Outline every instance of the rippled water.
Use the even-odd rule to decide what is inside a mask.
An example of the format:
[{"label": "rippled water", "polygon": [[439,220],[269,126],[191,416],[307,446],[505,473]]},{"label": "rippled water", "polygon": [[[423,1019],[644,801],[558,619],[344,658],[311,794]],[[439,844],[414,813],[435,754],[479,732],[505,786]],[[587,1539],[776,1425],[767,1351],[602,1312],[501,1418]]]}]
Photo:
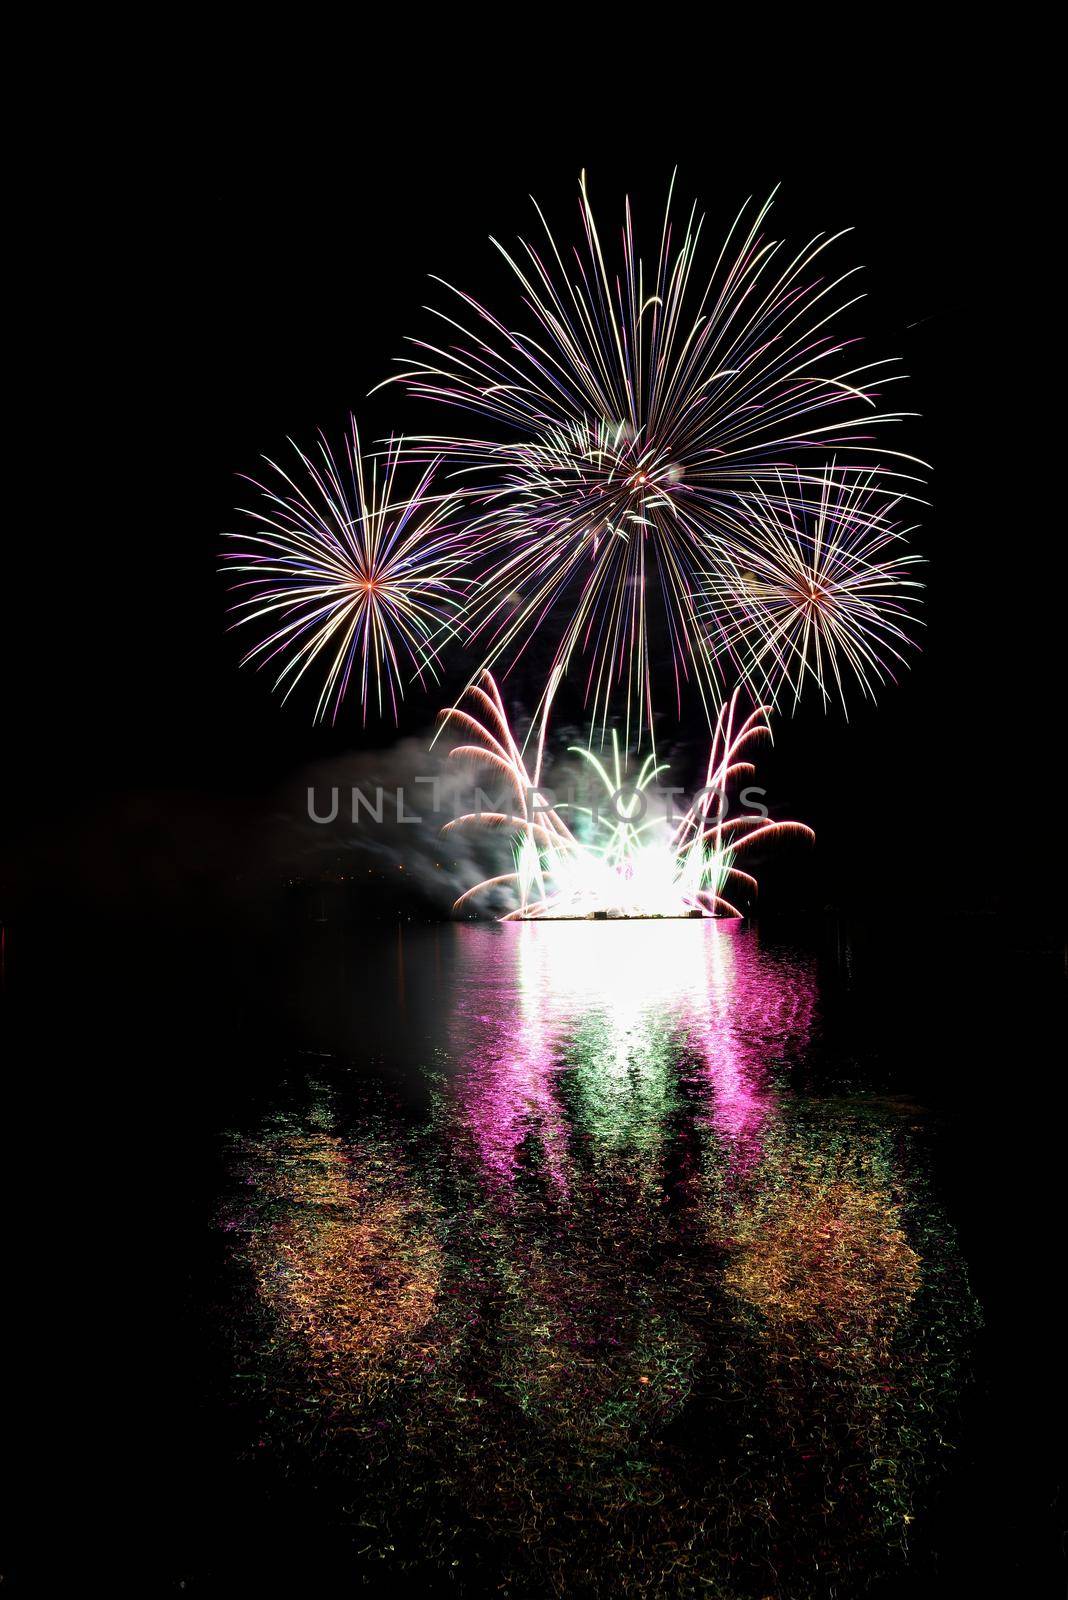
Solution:
[{"label": "rippled water", "polygon": [[860,1092],[800,1093],[797,1085],[824,1032],[814,960],[709,922],[450,926],[398,939],[375,968],[334,968],[308,1009],[310,1044],[254,1120],[227,1138],[227,1192],[217,1215],[227,1263],[217,1316],[231,1347],[231,1398],[243,1447],[277,1486],[298,1483],[364,1573],[405,1573],[425,1589],[541,1594],[849,1595],[907,1562],[911,1525],[951,1454],[978,1310],[954,1235],[932,1191],[922,1121],[911,1104]]}]

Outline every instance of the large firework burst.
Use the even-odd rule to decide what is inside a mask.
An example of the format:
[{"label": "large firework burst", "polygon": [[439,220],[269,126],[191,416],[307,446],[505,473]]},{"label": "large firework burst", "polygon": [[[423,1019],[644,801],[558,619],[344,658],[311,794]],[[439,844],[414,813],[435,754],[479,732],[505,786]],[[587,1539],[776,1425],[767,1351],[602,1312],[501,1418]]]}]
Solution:
[{"label": "large firework burst", "polygon": [[423,436],[414,447],[446,457],[475,511],[469,536],[478,574],[469,614],[488,665],[511,666],[550,617],[557,644],[552,685],[578,653],[586,658],[586,694],[603,726],[617,688],[625,694],[627,722],[652,725],[652,645],[662,636],[670,653],[676,702],[686,679],[695,683],[711,716],[718,701],[720,637],[704,603],[707,573],[722,586],[736,570],[737,496],[782,483],[790,470],[803,486],[847,469],[826,464],[829,455],[866,470],[871,488],[911,476],[910,459],[873,446],[872,429],[903,414],[880,409],[879,391],[897,376],[886,362],[859,362],[837,329],[840,313],[854,303],[849,273],[827,275],[823,255],[839,236],[816,235],[793,257],[762,233],[770,204],[742,209],[706,275],[696,268],[702,221],[692,210],[679,238],[672,220],[670,192],[655,260],[648,271],[639,254],[627,203],[619,267],[609,267],[582,178],[580,199],[585,243],[568,262],[539,211],[547,242],[541,250],[523,241],[515,256],[498,245],[521,290],[523,315],[504,321],[460,290],[457,316],[438,313],[450,331],[447,344],[411,340],[419,355],[397,378],[417,395],[474,413],[505,437]]},{"label": "large firework burst", "polygon": [[864,695],[873,696],[875,686],[892,676],[912,638],[921,585],[911,574],[921,558],[907,549],[908,529],[894,520],[898,504],[872,485],[872,474],[844,478],[832,472],[816,484],[784,477],[740,497],[731,544],[707,570],[701,612],[719,637],[720,649],[752,687],[777,702],[784,687],[790,689],[795,704],[809,678],[826,702],[836,695],[846,709],[845,674],[854,677]]},{"label": "large firework burst", "polygon": [[271,631],[247,652],[242,663],[280,663],[275,685],[288,696],[311,667],[325,668],[314,719],[334,718],[349,687],[357,690],[366,722],[369,706],[389,708],[395,720],[407,675],[435,677],[439,649],[456,628],[462,609],[461,555],[448,519],[455,502],[430,490],[436,462],[428,462],[412,488],[402,493],[395,481],[403,441],[391,439],[382,457],[364,461],[354,420],[341,465],[322,436],[314,459],[294,445],[297,462],[292,474],[265,457],[272,477],[265,483],[249,480],[259,492],[259,505],[244,512],[253,523],[249,532],[228,535],[238,546],[223,553],[236,582],[235,626],[267,623]]}]

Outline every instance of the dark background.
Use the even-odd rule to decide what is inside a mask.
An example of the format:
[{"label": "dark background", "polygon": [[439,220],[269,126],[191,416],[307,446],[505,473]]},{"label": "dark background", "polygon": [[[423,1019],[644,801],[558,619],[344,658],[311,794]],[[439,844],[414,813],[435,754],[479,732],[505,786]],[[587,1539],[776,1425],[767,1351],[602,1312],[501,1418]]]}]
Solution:
[{"label": "dark background", "polygon": [[[746,196],[783,184],[770,227],[791,241],[852,225],[836,261],[866,263],[867,300],[850,315],[872,357],[900,354],[912,379],[897,400],[923,417],[901,428],[901,444],[935,465],[920,541],[929,589],[923,652],[875,707],[781,718],[764,776],[774,807],[817,828],[816,852],[761,867],[765,913],[842,914],[863,931],[874,1009],[902,1060],[958,1113],[944,1174],[988,1316],[983,1393],[970,1425],[976,1468],[931,1529],[913,1593],[1055,1593],[1062,1582],[1057,1477],[1058,1188],[1063,1099],[1058,1020],[1060,743],[1052,686],[1060,623],[1049,464],[1022,355],[1041,356],[1049,320],[1032,266],[1044,239],[1038,126],[1006,111],[991,61],[979,82],[958,63],[911,69],[879,92],[832,73],[766,110],[676,91],[662,76],[619,99],[572,62],[560,70],[573,91],[493,88],[462,70],[431,103],[406,82],[388,102],[354,94],[329,115],[295,113],[270,83],[196,81],[155,118],[145,88],[128,117],[104,118],[102,145],[70,148],[61,221],[64,335],[49,362],[53,466],[73,467],[74,493],[40,497],[37,581],[19,593],[26,628],[14,658],[3,897],[5,1003],[11,1044],[13,1213],[58,1309],[47,1314],[48,1378],[28,1387],[29,1433],[20,1476],[41,1518],[11,1570],[28,1582],[59,1559],[117,1586],[129,1572],[147,1593],[235,1562],[208,1441],[192,1424],[200,1361],[184,1322],[210,1183],[210,1140],[242,1096],[224,1063],[271,1029],[272,935],[283,901],[277,860],[263,843],[305,766],[396,735],[347,720],[313,731],[307,698],[279,706],[265,675],[239,670],[216,559],[238,497],[234,473],[321,426],[337,439],[352,407],[366,436],[428,420],[398,389],[366,399],[410,334],[424,331],[431,271],[503,305],[510,285],[486,238],[533,230],[532,192],[565,238],[574,233],[581,167],[608,235],[628,191],[649,233],[676,162],[680,200],[699,197],[715,236]],[[421,732],[439,701],[414,696],[403,731]],[[75,617],[69,633],[45,599],[54,585]],[[77,1163],[55,1153],[59,1134],[73,1135]],[[37,1221],[59,1186],[58,1219]],[[35,1347],[37,1312],[17,1318]]]},{"label": "dark background", "polygon": [[[768,231],[797,245],[819,230],[854,229],[829,258],[839,270],[861,263],[863,300],[842,324],[862,337],[857,360],[899,356],[911,381],[889,387],[888,402],[922,416],[884,429],[882,439],[933,462],[929,510],[919,508],[928,595],[921,654],[874,708],[851,696],[849,723],[810,700],[795,717],[779,716],[768,788],[785,812],[811,821],[820,837],[810,897],[879,907],[908,898],[950,910],[1039,910],[1047,903],[1052,730],[1046,702],[1057,619],[1054,537],[1042,477],[1042,414],[1023,369],[1040,344],[1041,249],[1027,256],[1027,193],[1002,125],[971,103],[929,98],[934,83],[917,76],[892,128],[851,136],[826,108],[801,122],[770,118],[727,140],[732,114],[662,115],[633,144],[593,113],[521,136],[482,109],[422,121],[406,104],[388,126],[356,103],[346,130],[216,112],[145,148],[131,135],[85,174],[90,207],[79,216],[82,277],[72,286],[85,320],[69,358],[90,402],[58,425],[62,449],[78,460],[79,495],[62,510],[47,554],[80,629],[70,637],[30,590],[25,721],[37,754],[29,808],[33,820],[53,800],[64,823],[32,865],[47,874],[64,851],[76,877],[93,823],[124,890],[141,882],[146,842],[170,854],[177,879],[211,872],[191,816],[238,817],[310,761],[395,737],[389,724],[362,732],[357,714],[313,730],[310,693],[279,705],[264,674],[236,668],[248,640],[228,632],[218,556],[245,490],[237,475],[323,429],[338,442],[353,409],[367,441],[393,428],[441,425],[444,415],[391,388],[367,398],[403,354],[405,336],[434,328],[424,304],[448,301],[432,272],[506,305],[512,283],[488,240],[535,231],[534,193],[563,239],[576,232],[578,171],[585,166],[606,239],[615,239],[625,191],[633,197],[640,233],[655,234],[671,169],[678,163],[678,208],[696,196],[715,240],[744,200],[782,184]],[[410,696],[401,731],[422,732],[471,664],[457,657],[439,695]],[[113,830],[135,796],[148,797],[124,830]],[[89,438],[101,444],[87,463],[78,454]]]}]

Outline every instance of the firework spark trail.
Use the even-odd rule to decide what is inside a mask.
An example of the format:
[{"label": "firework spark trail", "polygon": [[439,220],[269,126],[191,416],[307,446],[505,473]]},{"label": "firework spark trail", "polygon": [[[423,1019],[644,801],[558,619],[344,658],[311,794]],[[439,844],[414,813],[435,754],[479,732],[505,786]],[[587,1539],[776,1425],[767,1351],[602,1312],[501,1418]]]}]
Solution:
[{"label": "firework spark trail", "polygon": [[476,883],[455,901],[455,910],[486,890],[511,885],[521,903],[504,918],[581,917],[597,912],[635,915],[741,914],[723,892],[732,878],[756,888],[756,879],[735,864],[737,854],[760,840],[795,833],[814,838],[813,831],[804,824],[748,814],[726,815],[727,785],[755,768],[742,754],[753,740],[770,734],[767,707],[759,706],[742,719],[737,688],[717,717],[703,788],[673,830],[663,818],[645,816],[647,787],[665,769],[647,756],[629,790],[615,734],[611,769],[586,747],[572,747],[592,768],[602,783],[612,816],[605,817],[598,808],[571,807],[587,821],[590,838],[582,841],[563,819],[549,792],[539,784],[548,708],[542,708],[536,774],[530,773],[509,724],[499,689],[488,670],[462,696],[487,719],[483,721],[461,703],[442,712],[443,725],[460,727],[469,740],[450,751],[450,758],[480,762],[503,774],[520,803],[519,811],[475,811],[451,820],[445,830],[471,824],[515,828],[516,869]]},{"label": "firework spark trail", "polygon": [[774,702],[787,687],[796,705],[807,677],[815,683],[825,704],[836,694],[847,714],[844,675],[851,672],[864,696],[873,697],[875,685],[886,681],[910,644],[922,585],[910,575],[921,558],[905,549],[909,528],[899,527],[892,518],[898,503],[873,487],[870,474],[851,478],[829,475],[813,486],[781,476],[771,492],[762,486],[739,498],[734,547],[721,563],[706,573],[703,607],[720,635],[720,648],[734,664],[742,663],[746,682],[757,685]]},{"label": "firework spark trail", "polygon": [[[509,442],[459,435],[423,436],[410,443],[416,454],[444,456],[474,511],[469,537],[477,571],[469,619],[486,652],[483,665],[513,667],[551,614],[562,619],[550,690],[577,652],[587,657],[586,695],[603,735],[614,689],[625,683],[627,743],[631,722],[652,729],[651,629],[659,622],[669,641],[677,705],[687,681],[694,681],[712,723],[725,645],[702,599],[708,572],[729,585],[737,537],[737,496],[769,483],[780,490],[791,468],[802,486],[845,472],[837,457],[859,465],[892,498],[913,475],[914,459],[870,444],[871,430],[906,414],[879,410],[878,389],[899,377],[886,361],[851,364],[848,341],[835,331],[838,316],[858,300],[845,287],[853,272],[824,276],[822,256],[842,235],[817,235],[791,260],[761,232],[771,204],[740,211],[702,288],[695,269],[702,222],[693,210],[676,244],[669,192],[656,263],[648,275],[638,252],[628,201],[618,275],[607,263],[582,177],[580,200],[585,242],[569,265],[540,212],[548,247],[541,253],[524,240],[517,255],[496,244],[519,284],[529,332],[505,321],[450,284],[462,307],[457,316],[436,312],[455,339],[447,345],[411,339],[418,357],[393,379],[418,396],[468,411],[513,435]],[[740,671],[752,667],[751,651],[740,649]],[[829,469],[821,449],[836,455]]]},{"label": "firework spark trail", "polygon": [[236,627],[268,621],[271,631],[248,651],[241,664],[281,662],[274,687],[285,685],[285,699],[314,665],[326,666],[314,720],[334,719],[350,684],[358,690],[365,724],[371,704],[380,716],[387,702],[395,722],[408,668],[421,683],[436,675],[441,644],[456,633],[463,617],[463,558],[450,517],[456,499],[430,492],[437,462],[427,463],[411,491],[401,495],[395,483],[403,441],[391,439],[382,460],[364,461],[354,420],[341,466],[323,436],[315,460],[294,445],[298,463],[292,474],[265,457],[273,475],[267,484],[251,480],[261,497],[258,507],[245,512],[254,525],[249,533],[226,535],[238,544],[224,553],[227,571],[242,575],[234,585]]}]

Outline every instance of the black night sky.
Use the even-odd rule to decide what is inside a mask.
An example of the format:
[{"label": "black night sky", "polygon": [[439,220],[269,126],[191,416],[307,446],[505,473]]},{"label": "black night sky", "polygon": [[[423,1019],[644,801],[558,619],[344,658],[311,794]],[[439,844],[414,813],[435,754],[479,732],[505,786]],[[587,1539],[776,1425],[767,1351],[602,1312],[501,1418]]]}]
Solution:
[{"label": "black night sky", "polygon": [[[639,236],[654,237],[673,166],[679,201],[699,200],[714,240],[745,199],[781,185],[769,228],[792,243],[849,226],[834,261],[863,264],[863,301],[848,315],[865,359],[899,355],[909,376],[894,403],[919,414],[887,441],[933,464],[917,545],[929,564],[922,649],[877,703],[780,717],[760,772],[775,811],[813,824],[818,846],[761,863],[762,906],[770,916],[850,917],[873,952],[915,939],[915,980],[890,994],[888,1037],[925,1064],[936,1101],[967,1103],[945,1170],[987,1311],[987,1391],[972,1447],[988,1463],[981,1500],[948,1498],[912,1594],[1055,1593],[1062,1508],[1048,1420],[1058,1384],[1050,1343],[1055,1269],[1046,1188],[1061,1137],[1060,1027],[1047,976],[1059,960],[1058,825],[1064,794],[1050,642],[1060,639],[1048,473],[1018,352],[1042,344],[1048,319],[1024,261],[1049,223],[1029,198],[1040,135],[1002,120],[999,95],[945,88],[944,72],[917,66],[863,114],[840,79],[802,116],[733,111],[710,97],[690,110],[662,78],[635,100],[525,92],[478,106],[468,74],[433,106],[411,85],[384,106],[355,95],[339,118],[283,112],[270,82],[237,95],[206,79],[157,120],[140,90],[136,115],[108,124],[98,149],[71,151],[73,191],[61,231],[73,248],[64,319],[72,332],[54,359],[54,455],[77,459],[75,497],[41,535],[77,620],[68,636],[37,599],[14,670],[1,909],[22,1208],[34,1209],[57,1105],[68,1128],[93,1128],[60,1234],[85,1261],[59,1324],[63,1397],[28,1404],[25,1482],[49,1509],[12,1571],[31,1580],[62,1557],[104,1588],[212,1594],[234,1568],[212,1456],[219,1437],[194,1418],[208,1360],[186,1331],[200,1246],[191,1219],[209,1213],[216,1129],[238,1114],[248,1081],[222,1065],[275,1026],[255,998],[272,987],[288,814],[307,771],[426,730],[473,663],[458,658],[439,693],[413,691],[401,725],[313,727],[308,695],[279,704],[265,671],[240,670],[217,555],[258,455],[342,432],[352,409],[366,439],[436,421],[398,387],[367,396],[389,373],[407,335],[426,332],[435,273],[498,305],[512,290],[489,240],[534,232],[533,194],[564,238],[575,233],[581,168],[606,234],[631,195]],[[374,899],[374,919],[437,915],[436,907]],[[681,754],[696,750],[703,727],[692,699]]]}]

